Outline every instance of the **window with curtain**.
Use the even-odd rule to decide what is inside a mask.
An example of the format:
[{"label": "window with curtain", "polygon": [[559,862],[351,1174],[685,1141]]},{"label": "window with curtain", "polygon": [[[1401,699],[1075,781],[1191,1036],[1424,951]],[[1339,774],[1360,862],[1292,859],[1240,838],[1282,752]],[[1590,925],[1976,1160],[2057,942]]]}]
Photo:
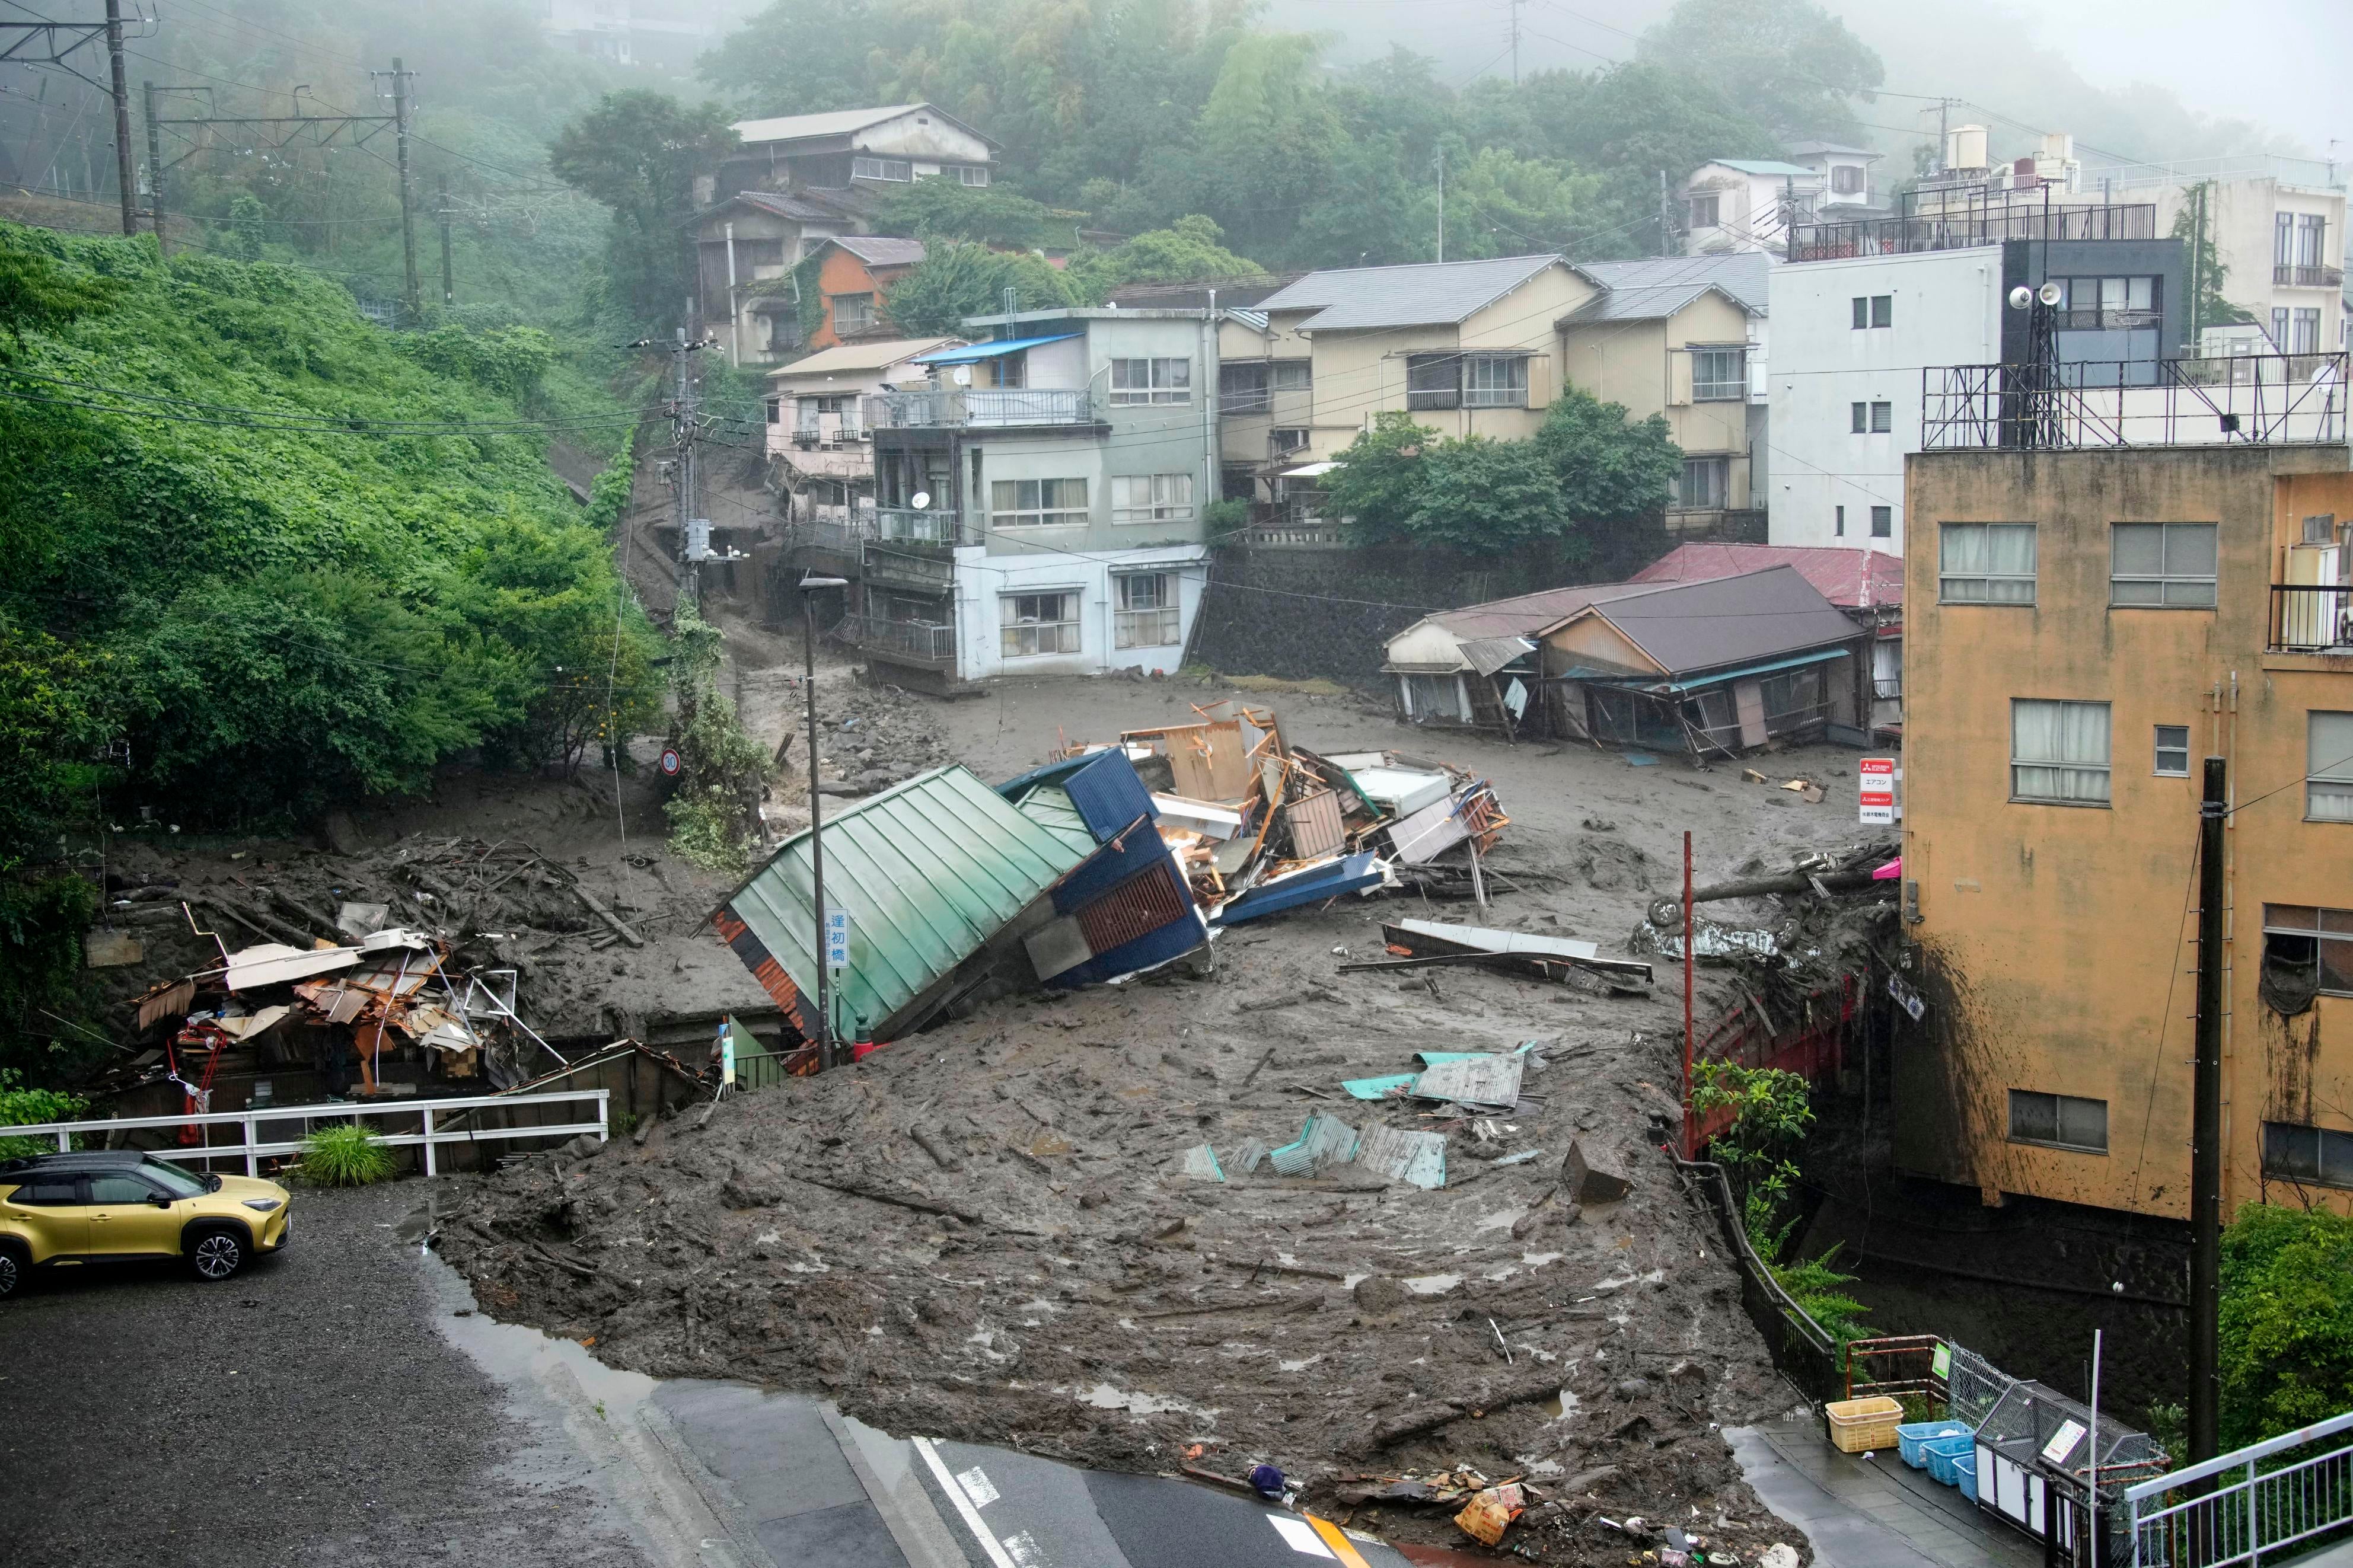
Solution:
[{"label": "window with curtain", "polygon": [[1119,596],[1114,617],[1114,647],[1121,649],[1170,647],[1179,642],[1179,614],[1172,574],[1125,574],[1113,576]]},{"label": "window with curtain", "polygon": [[1871,296],[1872,327],[1876,328],[1892,327],[1893,309],[1893,295]]},{"label": "window with curtain", "polygon": [[1869,426],[1869,403],[1861,401],[1851,403],[1851,433],[1867,433]]},{"label": "window with curtain", "polygon": [[2217,605],[2218,525],[2211,523],[2116,523],[2112,529],[2112,606],[2212,608]]},{"label": "window with curtain", "polygon": [[2011,1089],[2010,1092],[2010,1140],[2084,1152],[2105,1153],[2108,1149],[2108,1106],[2106,1100]]},{"label": "window with curtain", "polygon": [[1874,506],[1871,509],[1870,524],[1872,537],[1883,539],[1892,538],[1893,523],[1893,506]]},{"label": "window with curtain", "polygon": [[2312,711],[2308,713],[2307,820],[2353,823],[2353,711]]},{"label": "window with curtain", "polygon": [[1284,392],[1311,390],[1312,386],[1312,362],[1308,360],[1282,360],[1272,362],[1272,385],[1274,390]]},{"label": "window with curtain", "polygon": [[1857,330],[1866,330],[1870,324],[1870,301],[1868,297],[1852,297],[1851,328]]},{"label": "window with curtain", "polygon": [[834,330],[838,335],[869,331],[876,324],[875,297],[870,292],[836,295],[831,298]]},{"label": "window with curtain", "polygon": [[1675,504],[1682,510],[1715,510],[1725,507],[1728,487],[1728,459],[1721,458],[1694,458],[1684,461]]},{"label": "window with curtain", "polygon": [[1527,361],[1521,356],[1472,355],[1464,363],[1464,405],[1474,407],[1525,407],[1528,400]]},{"label": "window with curtain", "polygon": [[2154,772],[2157,776],[2188,777],[2189,773],[2190,733],[2189,726],[2159,724],[2154,727]]},{"label": "window with curtain", "polygon": [[1184,358],[1116,358],[1111,362],[1111,402],[1115,405],[1178,405],[1190,403],[1191,361]]},{"label": "window with curtain", "polygon": [[854,156],[852,160],[851,178],[894,182],[910,182],[913,179],[912,161],[865,156]]},{"label": "window with curtain", "polygon": [[2016,802],[2104,807],[2110,804],[2111,719],[2108,702],[2012,699],[2011,798]]},{"label": "window with curtain", "polygon": [[991,488],[991,523],[996,528],[1082,525],[1090,521],[1086,479],[995,480]]},{"label": "window with curtain", "polygon": [[1012,658],[1082,652],[1079,592],[1068,591],[1000,595],[1002,657]]},{"label": "window with curtain", "polygon": [[1947,522],[1939,530],[1939,599],[1943,603],[2025,605],[2035,604],[2036,532],[2033,523]]},{"label": "window with curtain", "polygon": [[1236,416],[1267,412],[1270,406],[1269,396],[1270,374],[1268,363],[1263,361],[1239,361],[1221,363],[1219,370],[1219,401],[1222,414]]},{"label": "window with curtain", "polygon": [[1693,348],[1694,401],[1737,401],[1746,396],[1746,349],[1735,347]]},{"label": "window with curtain", "polygon": [[1136,524],[1189,519],[1193,512],[1193,481],[1190,473],[1177,473],[1114,477],[1112,480],[1112,521],[1115,524]]}]

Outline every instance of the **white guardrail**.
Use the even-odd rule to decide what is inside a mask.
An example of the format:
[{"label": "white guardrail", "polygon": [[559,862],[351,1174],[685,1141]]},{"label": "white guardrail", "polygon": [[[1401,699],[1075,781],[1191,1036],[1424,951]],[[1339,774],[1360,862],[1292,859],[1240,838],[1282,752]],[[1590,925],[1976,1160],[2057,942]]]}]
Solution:
[{"label": "white guardrail", "polygon": [[[0,1126],[0,1137],[28,1136],[55,1137],[60,1151],[69,1151],[74,1134],[106,1135],[136,1130],[233,1126],[242,1129],[241,1142],[172,1146],[149,1152],[176,1163],[242,1158],[247,1175],[258,1175],[260,1157],[300,1153],[302,1139],[262,1141],[259,1129],[298,1122],[306,1136],[313,1121],[346,1121],[360,1118],[421,1118],[421,1131],[382,1134],[382,1142],[390,1148],[422,1148],[425,1175],[438,1174],[436,1149],[445,1144],[490,1142],[525,1138],[563,1138],[594,1132],[601,1143],[608,1139],[609,1089],[596,1089],[378,1103],[319,1103],[251,1109],[240,1111]],[[524,1127],[437,1129],[436,1116],[477,1109],[593,1102],[595,1120]]]},{"label": "white guardrail", "polygon": [[2227,1568],[2232,1564],[2257,1565],[2309,1552],[2314,1539],[2353,1525],[2353,1413],[2347,1413],[2128,1488],[2124,1494],[2124,1526],[2129,1532],[2131,1568]]}]

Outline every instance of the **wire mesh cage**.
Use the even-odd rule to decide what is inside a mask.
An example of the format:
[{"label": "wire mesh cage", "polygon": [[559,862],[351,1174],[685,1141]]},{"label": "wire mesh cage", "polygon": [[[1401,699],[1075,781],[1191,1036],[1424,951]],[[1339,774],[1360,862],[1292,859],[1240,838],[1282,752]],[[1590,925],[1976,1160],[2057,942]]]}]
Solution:
[{"label": "wire mesh cage", "polygon": [[[2002,1450],[2021,1463],[2041,1459],[2042,1468],[2055,1474],[2082,1477],[2089,1474],[2094,1458],[2091,1444],[2092,1414],[2084,1405],[2041,1383],[2014,1380],[1978,1427],[1980,1443]],[[2105,1416],[2098,1422],[2098,1469],[2102,1487],[2112,1487],[2161,1473],[2166,1456],[2147,1436]]]},{"label": "wire mesh cage", "polygon": [[2018,1381],[1978,1354],[1957,1344],[1951,1344],[1947,1376],[1949,1415],[1955,1419],[1967,1422],[1972,1428],[1979,1428]]}]

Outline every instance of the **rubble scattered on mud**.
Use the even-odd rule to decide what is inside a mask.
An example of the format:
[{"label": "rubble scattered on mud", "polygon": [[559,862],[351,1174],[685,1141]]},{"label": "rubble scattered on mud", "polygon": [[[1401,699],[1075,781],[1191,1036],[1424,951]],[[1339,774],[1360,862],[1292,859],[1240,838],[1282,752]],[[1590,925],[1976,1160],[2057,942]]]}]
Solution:
[{"label": "rubble scattered on mud", "polygon": [[[1002,1444],[1091,1465],[1163,1472],[1194,1461],[1229,1475],[1272,1462],[1306,1488],[1305,1503],[1399,1538],[1465,1542],[1443,1511],[1376,1495],[1396,1477],[1469,1464],[1494,1480],[1523,1477],[1541,1494],[1510,1540],[1541,1542],[1546,1561],[1623,1563],[1630,1538],[1593,1520],[1638,1514],[1706,1533],[1744,1560],[1794,1533],[1757,1504],[1715,1429],[1787,1408],[1791,1397],[1745,1317],[1710,1215],[1685,1198],[1654,1142],[1674,1108],[1672,1037],[1648,1029],[1653,1002],[1610,1002],[1528,979],[1336,975],[1335,947],[1379,951],[1378,924],[1338,910],[1219,942],[1255,949],[1208,980],[1173,978],[1011,1005],[877,1052],[857,1068],[736,1098],[470,1184],[443,1221],[440,1246],[497,1313],[585,1340],[615,1364],[664,1375],[731,1375],[819,1391],[884,1428]],[[1312,1111],[1450,1134],[1447,1185],[1427,1192],[1351,1163],[1309,1177],[1187,1172],[1187,1149],[1287,1142]],[[1539,1027],[1550,1030],[1516,1111],[1478,1121],[1404,1101],[1350,1101],[1341,1079],[1404,1070],[1418,1049],[1512,1050]],[[1633,1180],[1624,1201],[1580,1211],[1560,1177],[1572,1138],[1594,1164]]]}]

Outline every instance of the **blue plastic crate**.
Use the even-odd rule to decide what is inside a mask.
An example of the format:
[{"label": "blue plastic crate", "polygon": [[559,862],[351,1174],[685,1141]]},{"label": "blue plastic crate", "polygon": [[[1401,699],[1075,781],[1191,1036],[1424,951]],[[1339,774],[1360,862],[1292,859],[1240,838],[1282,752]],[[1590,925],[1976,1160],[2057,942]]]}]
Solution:
[{"label": "blue plastic crate", "polygon": [[1974,1503],[1978,1500],[1978,1472],[1975,1448],[1973,1445],[1970,1451],[1957,1458],[1956,1461],[1958,1489],[1964,1497]]},{"label": "blue plastic crate", "polygon": [[1964,1471],[1969,1476],[1969,1491],[1974,1491],[1975,1473],[1975,1436],[1965,1431],[1957,1435],[1925,1439],[1922,1445],[1930,1475],[1940,1483],[1950,1486],[1961,1486]]},{"label": "blue plastic crate", "polygon": [[1922,1449],[1922,1443],[1927,1439],[1969,1434],[1971,1429],[1964,1421],[1944,1420],[1898,1425],[1897,1429],[1900,1457],[1905,1464],[1915,1469],[1926,1468],[1927,1460]]}]

